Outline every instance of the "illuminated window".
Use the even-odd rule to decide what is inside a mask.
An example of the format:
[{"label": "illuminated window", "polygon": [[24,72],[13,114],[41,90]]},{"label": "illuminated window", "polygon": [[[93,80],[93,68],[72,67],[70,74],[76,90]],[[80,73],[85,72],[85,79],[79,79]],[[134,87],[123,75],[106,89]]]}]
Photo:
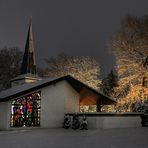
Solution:
[{"label": "illuminated window", "polygon": [[40,92],[35,92],[31,94],[17,98],[18,99],[13,99],[11,102],[11,127],[23,127],[28,126],[26,127],[35,126],[40,126],[40,122],[41,102],[41,92],[39,91]]},{"label": "illuminated window", "polygon": [[80,106],[80,112],[97,112],[97,106],[95,105],[82,105],[84,106]]}]

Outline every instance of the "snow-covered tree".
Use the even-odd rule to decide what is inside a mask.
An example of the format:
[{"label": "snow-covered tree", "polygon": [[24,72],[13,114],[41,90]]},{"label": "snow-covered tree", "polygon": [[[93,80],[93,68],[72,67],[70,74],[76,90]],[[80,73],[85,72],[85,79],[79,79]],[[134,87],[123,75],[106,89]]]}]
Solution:
[{"label": "snow-covered tree", "polygon": [[48,69],[46,71],[46,75],[51,77],[67,75],[70,75],[74,77],[88,85],[93,88],[98,89],[101,82],[99,78],[100,72],[100,66],[97,61],[93,58],[81,56],[83,57],[80,57],[72,56],[62,53],[58,55],[59,56],[48,58],[50,59],[46,59],[47,65],[48,65]]},{"label": "snow-covered tree", "polygon": [[110,44],[116,56],[117,72],[118,70],[119,80],[119,86],[116,91],[117,92],[117,96],[115,96],[119,99],[119,103],[118,105],[121,110],[122,106],[124,111],[130,111],[131,109],[131,104],[135,101],[140,100],[144,100],[148,99],[148,16],[145,16],[140,18],[133,16],[128,15],[122,22],[120,28],[114,36]]},{"label": "snow-covered tree", "polygon": [[[113,70],[111,70],[109,74],[105,77],[102,79],[102,84],[101,82],[100,90],[106,95],[114,99],[116,91],[115,92],[117,85],[118,87],[118,80],[117,76]],[[105,105],[102,107],[102,111],[107,112],[113,112],[114,110],[114,106],[112,105]]]},{"label": "snow-covered tree", "polygon": [[108,96],[113,97],[114,96],[113,92],[114,94],[114,90],[118,85],[118,80],[116,75],[112,69],[109,74],[104,78],[102,80],[101,88],[100,88],[103,93]]},{"label": "snow-covered tree", "polygon": [[131,108],[132,111],[135,112],[145,112],[143,113],[148,114],[148,100],[141,101],[140,99],[140,101],[136,101],[132,103]]}]

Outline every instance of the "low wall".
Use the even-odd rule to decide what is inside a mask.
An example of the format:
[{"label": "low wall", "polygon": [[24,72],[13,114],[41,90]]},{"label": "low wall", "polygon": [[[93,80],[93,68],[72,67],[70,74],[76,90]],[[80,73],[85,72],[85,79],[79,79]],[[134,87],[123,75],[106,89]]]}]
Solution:
[{"label": "low wall", "polygon": [[[141,127],[141,115],[144,115],[141,113],[105,113],[99,112],[101,113],[77,113],[79,116],[80,120],[82,120],[82,117],[85,115],[87,119],[88,123],[88,128],[106,128],[104,129],[109,128],[122,128],[137,127]],[[72,117],[75,113],[66,113]]]}]

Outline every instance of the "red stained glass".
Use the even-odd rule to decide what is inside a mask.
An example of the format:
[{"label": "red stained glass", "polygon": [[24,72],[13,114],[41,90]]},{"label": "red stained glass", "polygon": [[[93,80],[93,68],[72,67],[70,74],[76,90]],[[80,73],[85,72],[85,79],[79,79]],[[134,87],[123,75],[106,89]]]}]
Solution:
[{"label": "red stained glass", "polygon": [[21,97],[17,99],[12,100],[11,105],[12,105],[11,114],[11,126],[14,127],[31,126],[39,126],[40,124],[40,93],[42,92],[35,92],[35,93]]}]

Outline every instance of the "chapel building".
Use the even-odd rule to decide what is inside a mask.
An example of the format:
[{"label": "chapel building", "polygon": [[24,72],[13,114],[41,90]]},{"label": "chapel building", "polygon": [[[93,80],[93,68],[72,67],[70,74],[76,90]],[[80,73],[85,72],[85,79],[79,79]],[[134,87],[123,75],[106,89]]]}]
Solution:
[{"label": "chapel building", "polygon": [[42,79],[38,77],[37,72],[35,54],[33,37],[32,24],[32,19],[30,19],[28,32],[21,70],[21,74],[11,80],[11,88],[0,92],[0,129],[5,129],[7,130],[15,128],[37,127],[48,128],[61,127],[64,117],[65,113],[71,113],[80,112],[80,106],[91,105],[97,105],[97,111],[101,111],[101,105],[110,105],[115,103],[115,101],[96,90],[92,88],[80,81],[69,75],[57,77]]}]

